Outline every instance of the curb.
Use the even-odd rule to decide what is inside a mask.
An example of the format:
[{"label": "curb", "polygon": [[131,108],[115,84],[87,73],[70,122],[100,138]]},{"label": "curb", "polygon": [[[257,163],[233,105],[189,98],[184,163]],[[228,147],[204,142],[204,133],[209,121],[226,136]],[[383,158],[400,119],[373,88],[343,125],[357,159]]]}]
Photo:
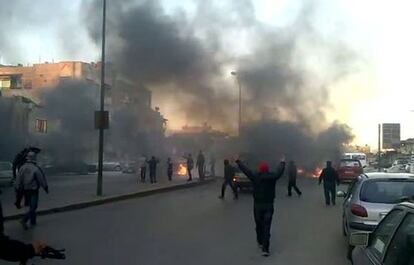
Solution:
[{"label": "curb", "polygon": [[[126,194],[110,196],[93,200],[69,204],[62,206],[46,209],[42,209],[37,211],[37,215],[40,216],[77,210],[101,205],[130,199],[143,197],[150,196],[155,194],[178,190],[204,185],[214,182],[217,178],[210,178],[212,179],[207,179],[201,182],[195,182],[180,184],[164,187],[130,193]],[[15,215],[4,216],[4,221],[18,220],[23,217],[24,213],[14,214]]]}]

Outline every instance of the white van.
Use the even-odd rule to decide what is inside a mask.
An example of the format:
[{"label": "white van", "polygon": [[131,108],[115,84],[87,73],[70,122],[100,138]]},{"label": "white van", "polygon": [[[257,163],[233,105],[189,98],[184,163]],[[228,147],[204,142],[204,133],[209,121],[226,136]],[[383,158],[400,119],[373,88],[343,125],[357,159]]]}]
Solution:
[{"label": "white van", "polygon": [[344,153],[342,157],[344,159],[354,159],[359,160],[363,168],[365,168],[367,165],[367,158],[365,154],[363,153]]}]

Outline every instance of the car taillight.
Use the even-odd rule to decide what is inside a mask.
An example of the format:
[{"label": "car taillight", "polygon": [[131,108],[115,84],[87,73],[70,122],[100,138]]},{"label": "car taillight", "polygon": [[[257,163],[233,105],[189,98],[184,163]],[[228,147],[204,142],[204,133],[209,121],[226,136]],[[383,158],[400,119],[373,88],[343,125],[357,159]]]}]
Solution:
[{"label": "car taillight", "polygon": [[233,178],[233,182],[236,182],[238,180],[238,176],[234,176]]},{"label": "car taillight", "polygon": [[368,215],[367,211],[363,206],[356,204],[352,204],[351,209],[352,214],[353,214],[360,217],[368,217]]}]

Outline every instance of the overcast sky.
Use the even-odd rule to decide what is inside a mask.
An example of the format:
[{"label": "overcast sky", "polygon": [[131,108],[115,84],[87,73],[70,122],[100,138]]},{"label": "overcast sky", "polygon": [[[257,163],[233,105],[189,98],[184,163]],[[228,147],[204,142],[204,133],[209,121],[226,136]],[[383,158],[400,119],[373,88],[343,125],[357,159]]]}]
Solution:
[{"label": "overcast sky", "polygon": [[[332,107],[328,115],[329,119],[348,123],[353,129],[356,139],[356,143],[376,146],[377,138],[377,124],[384,122],[398,122],[402,124],[402,138],[414,136],[414,112],[414,95],[412,87],[412,63],[414,59],[414,40],[412,28],[414,17],[412,13],[414,2],[399,0],[388,1],[362,0],[318,0],[317,18],[314,23],[321,33],[328,37],[333,35],[342,40],[359,54],[364,62],[363,67],[344,82],[336,84],[335,88],[330,88]],[[14,64],[18,63],[29,64],[46,61],[79,60],[87,62],[99,60],[99,50],[89,38],[80,18],[79,10],[86,1],[76,0],[69,1],[39,0],[35,4],[43,5],[43,9],[33,11],[30,7],[31,1],[15,1],[27,6],[27,14],[21,17],[8,20],[8,12],[13,13],[13,0],[0,0],[2,21],[6,20],[11,31],[2,40],[11,41],[17,52],[6,54],[0,49],[0,64]],[[282,28],[290,23],[296,16],[303,1],[289,0],[256,0],[254,4],[257,18],[275,28]],[[191,0],[163,0],[166,9],[172,12],[178,8],[184,8],[190,15],[194,6]],[[246,47],[240,39],[233,46],[236,52],[243,53]],[[64,28],[65,38],[61,36]],[[9,5],[9,10],[3,9]],[[98,16],[102,14],[89,14]]]}]

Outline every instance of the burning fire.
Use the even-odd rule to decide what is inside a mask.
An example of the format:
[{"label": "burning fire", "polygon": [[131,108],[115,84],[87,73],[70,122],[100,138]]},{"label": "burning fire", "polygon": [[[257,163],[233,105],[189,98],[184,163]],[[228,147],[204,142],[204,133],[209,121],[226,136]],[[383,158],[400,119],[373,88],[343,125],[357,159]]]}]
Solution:
[{"label": "burning fire", "polygon": [[185,165],[181,163],[180,162],[178,169],[177,174],[181,176],[183,176],[187,175],[187,169]]},{"label": "burning fire", "polygon": [[316,168],[312,170],[308,170],[303,167],[298,167],[297,171],[298,175],[304,176],[307,177],[315,178],[319,178],[320,175],[322,171],[322,168],[320,167],[316,167]]},{"label": "burning fire", "polygon": [[322,171],[322,168],[318,167],[315,167],[317,168],[313,170],[309,175],[313,178],[319,178],[320,175]]}]

